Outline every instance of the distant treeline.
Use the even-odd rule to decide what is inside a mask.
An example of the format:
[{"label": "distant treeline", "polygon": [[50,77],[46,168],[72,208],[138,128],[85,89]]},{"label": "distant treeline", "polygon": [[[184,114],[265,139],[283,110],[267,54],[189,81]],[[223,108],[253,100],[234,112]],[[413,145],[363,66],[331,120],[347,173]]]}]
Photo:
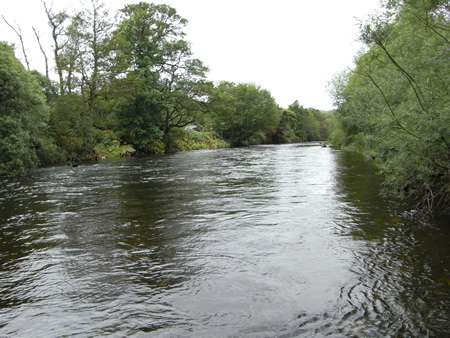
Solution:
[{"label": "distant treeline", "polygon": [[[25,46],[21,45],[25,60],[25,66],[15,57],[14,48],[5,42],[0,42],[0,175],[23,174],[30,168],[42,165],[79,161],[127,154],[131,148],[141,153],[157,153],[211,147],[241,146],[264,143],[279,143],[314,140],[324,140],[328,137],[327,116],[315,109],[304,108],[296,101],[286,109],[280,108],[268,91],[250,83],[237,84],[229,82],[211,83],[206,76],[208,70],[200,60],[193,58],[189,43],[185,40],[183,30],[187,22],[172,7],[143,2],[126,6],[113,16],[108,13],[104,4],[97,0],[91,0],[89,7],[73,12],[65,11],[55,12],[43,2],[43,10],[47,16],[49,32],[53,39],[52,50],[40,45],[45,61],[46,75],[30,70]],[[55,74],[50,73],[48,54],[52,56]],[[35,32],[39,44],[41,37]]]}]

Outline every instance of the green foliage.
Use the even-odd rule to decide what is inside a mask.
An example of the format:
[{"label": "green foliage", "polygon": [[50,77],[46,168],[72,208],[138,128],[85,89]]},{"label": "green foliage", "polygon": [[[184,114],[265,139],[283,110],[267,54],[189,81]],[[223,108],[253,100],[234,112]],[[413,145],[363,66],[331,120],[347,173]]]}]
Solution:
[{"label": "green foliage", "polygon": [[61,158],[66,161],[80,161],[84,159],[90,158],[93,153],[93,148],[100,138],[98,131],[93,126],[93,122],[88,113],[87,108],[81,96],[72,94],[58,96],[55,100],[55,104],[53,108],[50,123],[50,129],[56,144],[60,150]]},{"label": "green foliage", "polygon": [[[319,111],[298,106],[293,109],[280,109],[268,91],[252,84],[238,84],[223,82],[215,86],[206,79],[207,67],[199,60],[194,58],[183,31],[187,23],[171,6],[142,2],[126,5],[113,20],[101,0],[92,0],[83,10],[70,13],[66,9],[56,13],[43,2],[52,38],[52,56],[58,81],[50,81],[46,57],[46,77],[36,71],[26,72],[8,45],[0,44],[0,129],[2,136],[0,147],[0,174],[20,174],[40,164],[80,161],[98,156],[120,156],[129,145],[141,153],[158,153],[182,150],[238,146],[263,143],[280,143],[321,139],[326,133],[326,120]],[[211,132],[185,131],[185,126],[196,124]]]},{"label": "green foliage", "polygon": [[187,151],[205,149],[211,149],[228,148],[229,144],[225,141],[220,138],[215,132],[202,132],[191,130],[176,129],[174,133],[173,138],[175,144],[178,151]]},{"label": "green foliage", "polygon": [[295,135],[295,131],[297,128],[297,117],[294,111],[287,109],[282,110],[279,122],[278,127],[272,132],[271,139],[273,143],[278,144],[294,142],[298,141],[298,137]]},{"label": "green foliage", "polygon": [[386,12],[373,18],[367,23],[361,25],[361,38],[368,46],[368,51],[357,57],[355,70],[347,77],[346,83],[335,81],[334,88],[334,96],[339,108],[337,114],[340,122],[334,123],[333,142],[351,145],[377,161],[385,179],[385,192],[402,196],[414,196],[418,201],[418,206],[430,209],[450,207],[449,186],[450,170],[450,109],[448,91],[448,85],[450,78],[450,68],[448,56],[450,34],[448,13],[445,9],[446,2],[434,1],[415,2],[409,1],[388,3]]},{"label": "green foliage", "polygon": [[312,108],[305,108],[300,105],[298,101],[296,101],[290,105],[289,108],[295,115],[295,123],[292,123],[293,131],[296,137],[297,141],[317,141],[326,140],[328,137],[328,126],[326,121],[326,117],[323,113],[316,109]]},{"label": "green foliage", "polygon": [[345,146],[349,145],[349,134],[346,130],[346,126],[345,126],[343,121],[336,115],[338,114],[333,114],[328,120],[330,132],[328,139],[329,141],[335,148],[340,149]]},{"label": "green foliage", "polygon": [[38,155],[43,149],[48,148],[48,141],[45,134],[49,115],[49,110],[44,96],[39,85],[33,76],[28,72],[14,55],[13,49],[4,42],[0,42],[0,133],[1,137],[0,144],[0,175],[11,174],[23,174],[28,168],[32,168],[40,163]]},{"label": "green foliage", "polygon": [[102,131],[98,131],[101,140],[93,147],[94,152],[93,157],[95,159],[117,158],[123,156],[128,156],[128,150],[133,148],[127,145],[122,145],[120,141],[119,136],[114,131],[108,130],[104,130]]},{"label": "green foliage", "polygon": [[126,103],[121,105],[118,117],[120,127],[126,141],[130,142],[140,150],[147,152],[157,140],[163,140],[167,152],[171,151],[172,143],[170,132],[172,128],[181,128],[193,122],[200,109],[206,93],[203,87],[207,84],[204,79],[207,68],[198,60],[192,58],[189,43],[184,40],[184,34],[182,30],[188,21],[178,15],[175,9],[165,5],[158,5],[141,2],[134,5],[128,5],[121,10],[122,19],[115,33],[117,47],[121,47],[118,51],[117,56],[128,73],[126,79],[128,87],[134,89],[130,92]]},{"label": "green foliage", "polygon": [[275,101],[267,90],[262,89],[254,84],[236,84],[228,82],[221,82],[213,91],[210,98],[210,107],[212,114],[210,122],[214,130],[224,138],[229,141],[232,146],[242,146],[266,142],[268,134],[277,127],[279,120],[279,112]]},{"label": "green foliage", "polygon": [[152,103],[147,102],[144,97],[131,98],[128,102],[119,102],[117,116],[118,120],[120,124],[118,129],[121,142],[127,144],[131,144],[139,151],[145,153],[152,153],[153,145],[156,141],[161,140],[163,134],[157,125],[157,123],[151,113],[152,111]]},{"label": "green foliage", "polygon": [[57,85],[49,79],[49,78],[35,70],[31,71],[31,73],[39,85],[45,95],[47,103],[51,104],[53,98],[54,98],[57,91]]}]

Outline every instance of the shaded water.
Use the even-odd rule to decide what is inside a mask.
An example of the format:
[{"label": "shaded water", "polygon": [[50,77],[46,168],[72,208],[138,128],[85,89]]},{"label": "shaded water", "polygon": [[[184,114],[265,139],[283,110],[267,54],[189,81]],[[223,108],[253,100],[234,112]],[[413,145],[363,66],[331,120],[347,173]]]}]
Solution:
[{"label": "shaded water", "polygon": [[126,159],[73,168],[60,167],[35,170],[25,179],[0,179],[0,336],[57,337],[67,335],[94,336],[246,336],[265,337],[316,336],[443,336],[450,331],[450,228],[445,217],[425,223],[412,220],[401,206],[378,196],[379,183],[372,168],[356,154],[302,144],[180,153],[174,155]]}]

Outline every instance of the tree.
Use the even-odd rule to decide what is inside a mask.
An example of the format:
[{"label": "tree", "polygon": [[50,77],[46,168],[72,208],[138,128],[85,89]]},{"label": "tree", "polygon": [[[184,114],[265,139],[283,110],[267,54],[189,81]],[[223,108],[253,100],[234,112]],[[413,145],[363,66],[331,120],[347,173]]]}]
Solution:
[{"label": "tree", "polygon": [[62,11],[58,13],[54,13],[51,8],[46,5],[45,1],[42,0],[47,17],[54,45],[52,47],[53,51],[54,59],[59,80],[59,94],[63,95],[65,92],[64,69],[64,65],[61,56],[61,52],[64,48],[67,42],[65,39],[64,32],[65,27],[64,24],[69,17],[66,11]]},{"label": "tree", "polygon": [[205,80],[205,73],[207,69],[199,59],[189,59],[190,52],[183,52],[182,50],[178,53],[185,53],[184,57],[180,56],[174,58],[174,62],[165,71],[165,75],[162,79],[161,88],[161,100],[164,104],[161,113],[161,128],[164,134],[164,143],[166,147],[166,151],[171,151],[171,131],[175,128],[182,128],[195,122],[205,109],[205,106],[211,84]]},{"label": "tree", "polygon": [[45,133],[48,127],[49,109],[46,103],[45,97],[39,85],[31,73],[27,71],[14,54],[13,48],[4,42],[0,42],[0,132],[1,136],[0,145],[0,175],[11,174],[23,174],[28,169],[40,164],[39,154],[47,152],[51,147]]},{"label": "tree", "polygon": [[53,48],[56,67],[59,79],[59,87],[58,96],[53,97],[52,104],[52,114],[50,124],[51,133],[63,156],[69,161],[76,161],[90,157],[93,153],[93,148],[101,139],[101,134],[103,130],[107,135],[111,135],[106,129],[116,126],[112,118],[113,105],[108,98],[111,80],[114,76],[111,72],[111,59],[113,53],[111,43],[113,22],[103,4],[96,0],[90,0],[90,5],[82,11],[70,13],[66,10],[56,13],[43,2],[51,30],[54,44]]},{"label": "tree", "polygon": [[289,109],[283,109],[281,113],[280,119],[277,128],[273,132],[271,136],[271,142],[275,144],[280,144],[294,142],[298,140],[298,139],[294,132],[297,128],[297,118],[296,113]]},{"label": "tree", "polygon": [[93,153],[93,148],[100,140],[99,132],[93,126],[93,121],[87,113],[86,105],[82,96],[76,94],[66,93],[68,94],[58,96],[54,99],[50,123],[50,132],[58,148],[62,158],[66,161],[70,163],[81,161],[90,157]]},{"label": "tree", "polygon": [[99,0],[91,0],[91,7],[85,10],[80,16],[82,23],[80,26],[84,29],[80,32],[82,39],[83,57],[78,60],[78,69],[81,74],[82,84],[82,93],[86,95],[90,112],[93,116],[95,112],[96,99],[100,96],[100,92],[108,80],[108,75],[110,67],[110,61],[111,47],[110,45],[111,33],[114,23],[105,7],[105,3],[100,3]]},{"label": "tree", "polygon": [[294,132],[296,136],[298,141],[317,141],[326,140],[328,137],[328,129],[326,121],[324,115],[319,110],[312,108],[305,108],[299,104],[298,100],[297,100],[289,106],[289,110],[295,114],[296,119]]},{"label": "tree", "polygon": [[294,101],[290,106],[289,104],[289,109],[295,113],[296,117],[296,122],[295,124],[296,128],[294,131],[295,134],[300,141],[307,141],[308,139],[307,135],[306,128],[305,128],[309,114],[306,108],[305,108],[299,104],[298,100]]},{"label": "tree", "polygon": [[277,128],[281,116],[276,103],[269,91],[262,89],[258,86],[244,83],[236,85],[230,82],[221,82],[213,91],[209,103],[212,116],[212,122],[213,129],[229,141],[232,146],[242,146],[266,142],[269,134]]},{"label": "tree", "polygon": [[339,104],[338,115],[346,129],[348,142],[359,149],[378,162],[385,181],[385,192],[402,196],[414,196],[418,201],[418,206],[429,210],[450,207],[449,187],[450,169],[450,107],[448,100],[448,82],[450,78],[448,56],[449,30],[448,1],[389,1],[385,6],[385,13],[372,18],[368,22],[361,24],[361,39],[366,43],[368,50],[356,58],[356,66],[348,79],[347,84],[336,91]]},{"label": "tree", "polygon": [[205,79],[205,73],[207,69],[200,61],[191,57],[190,45],[184,40],[183,29],[187,21],[178,15],[176,10],[166,5],[157,5],[142,2],[134,5],[128,5],[120,11],[122,15],[121,21],[115,33],[116,55],[115,63],[120,73],[125,74],[115,84],[121,88],[128,87],[126,94],[121,100],[118,115],[123,133],[123,139],[135,145],[142,151],[150,151],[152,142],[162,137],[167,151],[170,151],[170,132],[173,128],[182,127],[192,123],[201,106],[205,101],[207,83]]}]

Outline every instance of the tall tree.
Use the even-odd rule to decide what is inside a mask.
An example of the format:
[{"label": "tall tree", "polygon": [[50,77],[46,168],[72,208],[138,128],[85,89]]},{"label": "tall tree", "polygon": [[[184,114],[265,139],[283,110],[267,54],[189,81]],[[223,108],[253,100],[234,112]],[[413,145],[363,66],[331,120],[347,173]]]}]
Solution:
[{"label": "tall tree", "polygon": [[179,41],[176,45],[176,50],[170,52],[167,58],[167,62],[162,66],[163,72],[161,72],[160,87],[159,86],[161,95],[160,99],[163,103],[161,111],[161,129],[164,134],[164,142],[167,151],[170,151],[171,141],[170,133],[173,128],[181,128],[193,123],[205,109],[206,102],[208,95],[209,89],[212,85],[205,78],[205,73],[207,69],[200,60],[190,58],[191,54],[188,45],[185,41]]},{"label": "tall tree", "polygon": [[389,1],[385,6],[385,12],[372,18],[361,25],[361,38],[367,45],[368,51],[357,57],[355,70],[351,74],[346,85],[338,90],[339,114],[341,120],[348,131],[353,130],[349,141],[370,156],[378,161],[382,172],[385,176],[386,192],[413,196],[418,199],[419,206],[429,209],[450,207],[450,129],[450,106],[448,100],[448,83],[450,78],[448,53],[450,33],[447,1],[424,1],[418,2],[406,1]]},{"label": "tall tree", "polygon": [[115,33],[116,55],[116,69],[127,75],[119,78],[118,82],[122,88],[128,87],[122,100],[122,105],[119,111],[119,117],[128,141],[136,145],[143,151],[155,140],[162,137],[168,151],[170,147],[170,132],[172,128],[184,126],[192,122],[195,115],[199,110],[200,104],[205,101],[205,73],[207,69],[199,60],[193,59],[189,44],[184,39],[185,33],[182,31],[188,21],[177,14],[176,10],[166,5],[158,5],[141,2],[134,5],[127,5],[121,12],[121,21]]},{"label": "tall tree", "polygon": [[59,56],[59,63],[63,76],[62,80],[63,80],[65,92],[60,95],[77,93],[78,95],[82,94],[82,88],[83,88],[81,72],[84,59],[87,58],[85,38],[85,32],[84,30],[87,23],[84,19],[84,15],[83,12],[78,12],[68,17],[68,23],[64,30],[65,41],[64,48],[61,49]]},{"label": "tall tree", "polygon": [[34,77],[24,67],[15,56],[12,48],[6,42],[0,42],[0,103],[0,147],[0,175],[9,174],[23,174],[26,169],[39,165],[39,153],[48,148],[48,144],[45,133],[48,127],[49,111],[43,92]]},{"label": "tall tree", "polygon": [[91,0],[90,3],[91,6],[85,10],[82,19],[84,22],[85,31],[82,32],[83,42],[83,58],[79,60],[80,65],[79,69],[82,78],[83,92],[87,92],[88,102],[90,113],[94,115],[96,99],[100,96],[99,92],[106,81],[107,73],[110,66],[109,61],[109,57],[111,52],[109,43],[111,38],[111,33],[114,23],[103,3],[98,0]]},{"label": "tall tree", "polygon": [[59,80],[59,94],[62,95],[65,93],[64,68],[65,68],[61,54],[67,43],[67,40],[65,36],[65,22],[70,18],[66,11],[62,11],[55,14],[52,9],[48,7],[44,0],[42,1],[48,21],[48,24],[51,30],[51,34],[53,42],[53,46],[52,47],[53,51],[54,59]]}]

